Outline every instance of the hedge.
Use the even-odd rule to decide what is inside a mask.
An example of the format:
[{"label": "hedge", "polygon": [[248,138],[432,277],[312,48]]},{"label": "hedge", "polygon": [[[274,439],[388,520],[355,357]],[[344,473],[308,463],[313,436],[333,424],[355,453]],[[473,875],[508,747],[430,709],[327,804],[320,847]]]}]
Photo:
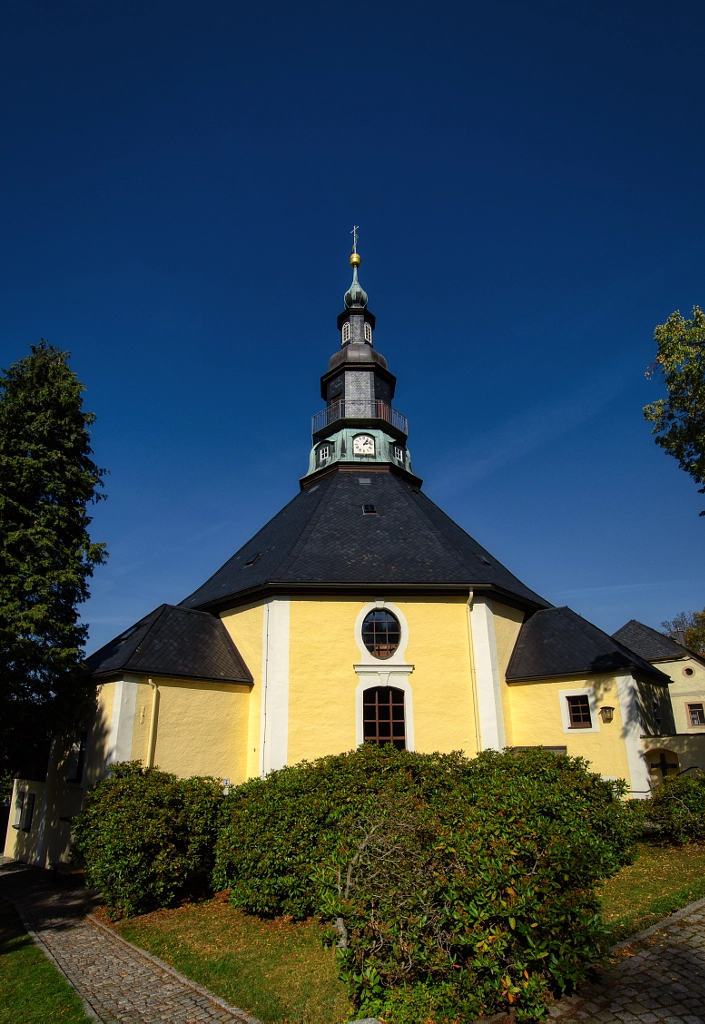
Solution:
[{"label": "hedge", "polygon": [[678,844],[705,841],[705,774],[684,774],[664,780],[663,784],[655,790],[646,812],[650,826],[655,829],[660,837]]},{"label": "hedge", "polygon": [[445,1024],[513,1008],[518,1019],[534,1019],[544,1013],[553,996],[573,989],[606,954],[606,940],[593,887],[629,860],[638,823],[619,800],[619,788],[588,771],[587,762],[538,750],[482,754],[471,761],[459,754],[429,756],[364,745],[358,751],[284,769],[238,787],[225,799],[216,851],[215,885],[231,887],[231,902],[254,913],[302,916],[315,912],[334,924],[329,941],[337,943],[341,971],[360,1016],[379,1016],[394,1024],[411,1024],[421,1020]]},{"label": "hedge", "polygon": [[138,762],[125,762],[112,766],[109,776],[89,792],[85,809],[73,822],[73,838],[76,849],[85,862],[88,885],[101,888],[111,918],[127,916],[168,905],[178,895],[191,888],[210,885],[222,783],[214,779],[198,777],[183,779],[155,768],[145,768]]}]

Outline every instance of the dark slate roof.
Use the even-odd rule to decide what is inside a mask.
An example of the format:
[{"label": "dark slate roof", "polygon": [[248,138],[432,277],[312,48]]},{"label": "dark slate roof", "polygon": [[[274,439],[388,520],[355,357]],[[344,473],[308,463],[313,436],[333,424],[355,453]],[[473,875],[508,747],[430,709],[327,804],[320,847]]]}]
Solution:
[{"label": "dark slate roof", "polygon": [[675,639],[671,638],[644,624],[632,619],[612,635],[615,639],[628,646],[646,660],[650,661],[683,659],[688,657],[692,657],[699,661],[703,661],[701,656],[678,643]]},{"label": "dark slate roof", "polygon": [[253,683],[252,676],[221,620],[208,613],[163,604],[88,658],[85,663],[93,675],[99,677],[123,671],[147,675],[172,676],[226,682]]},{"label": "dark slate roof", "polygon": [[651,666],[647,661],[567,607],[539,610],[523,624],[508,666],[506,680],[511,681],[599,673],[611,673],[625,669],[630,669],[664,683],[670,678]]},{"label": "dark slate roof", "polygon": [[[456,586],[494,589],[520,599],[525,607],[545,607],[548,603],[521,582],[412,484],[393,472],[336,470],[303,490],[194,593],[181,603],[186,607],[218,607],[237,597],[267,586],[311,587],[330,586]],[[363,514],[363,505],[375,505],[376,514]]]}]

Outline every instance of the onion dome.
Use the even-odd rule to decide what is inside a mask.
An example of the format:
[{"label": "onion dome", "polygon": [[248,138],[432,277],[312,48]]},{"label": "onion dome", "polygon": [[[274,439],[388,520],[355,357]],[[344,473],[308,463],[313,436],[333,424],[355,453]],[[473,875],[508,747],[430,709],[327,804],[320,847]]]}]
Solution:
[{"label": "onion dome", "polygon": [[350,263],[353,268],[353,279],[350,287],[344,296],[344,301],[346,308],[366,308],[368,301],[368,296],[359,283],[358,278],[358,268],[361,262],[361,258],[357,252],[353,252],[350,257]]}]

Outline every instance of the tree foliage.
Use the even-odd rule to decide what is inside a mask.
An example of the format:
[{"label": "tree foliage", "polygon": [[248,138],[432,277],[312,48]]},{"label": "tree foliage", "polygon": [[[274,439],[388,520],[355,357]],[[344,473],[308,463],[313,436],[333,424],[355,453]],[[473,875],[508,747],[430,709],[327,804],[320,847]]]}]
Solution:
[{"label": "tree foliage", "polygon": [[72,830],[75,847],[86,862],[87,884],[100,887],[111,917],[128,916],[167,905],[186,888],[209,885],[213,863],[219,804],[222,799],[222,782],[206,777],[183,779],[155,768],[142,767],[139,761],[113,765],[109,775],[89,793],[84,811],[74,820]]},{"label": "tree foliage", "polygon": [[73,727],[89,712],[92,689],[82,666],[87,627],[79,622],[77,607],[88,598],[88,579],[106,557],[105,546],[90,541],[87,505],[100,499],[103,471],[93,463],[88,430],[95,417],[81,408],[83,387],[67,363],[67,354],[43,341],[0,375],[0,680],[0,762],[16,770],[27,751],[56,732]]},{"label": "tree foliage", "polygon": [[697,653],[705,655],[705,609],[699,612],[681,612],[676,615],[673,620],[661,622],[661,626],[667,635],[680,642],[680,634],[684,634],[685,646]]},{"label": "tree foliage", "polygon": [[[667,399],[660,399],[645,407],[644,412],[645,418],[654,424],[652,432],[656,435],[656,443],[678,460],[680,467],[692,476],[698,484],[705,485],[705,314],[700,307],[694,306],[692,319],[686,320],[679,311],[674,312],[665,323],[656,327],[654,336],[658,346],[655,362],[647,373],[647,377],[656,369],[660,370],[668,392]],[[705,486],[701,486],[698,493],[705,493]]]},{"label": "tree foliage", "polygon": [[641,823],[618,798],[619,788],[588,771],[587,762],[538,750],[498,753],[489,750],[471,760],[458,753],[425,755],[366,745],[354,752],[282,769],[238,787],[224,800],[216,854],[215,885],[231,887],[231,902],[251,912],[302,917],[316,911],[333,924],[329,938],[337,944],[340,969],[360,1016],[380,1017],[392,1024],[447,1024],[513,1008],[520,1020],[541,1018],[554,994],[573,989],[606,952],[606,938],[594,886],[625,863]]},{"label": "tree foliage", "polygon": [[705,773],[699,772],[686,773],[664,780],[663,784],[656,789],[648,806],[647,813],[649,824],[657,829],[662,838],[678,844],[705,842]]}]

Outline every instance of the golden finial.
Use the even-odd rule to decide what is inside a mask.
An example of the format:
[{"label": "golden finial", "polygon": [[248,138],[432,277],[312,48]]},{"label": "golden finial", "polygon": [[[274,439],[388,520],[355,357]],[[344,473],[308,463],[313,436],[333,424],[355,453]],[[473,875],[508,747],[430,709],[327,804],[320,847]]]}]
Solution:
[{"label": "golden finial", "polygon": [[357,251],[358,232],[359,226],[355,224],[351,233],[353,236],[353,243],[352,252],[349,261],[351,266],[355,268],[359,267],[361,263],[361,258]]}]

